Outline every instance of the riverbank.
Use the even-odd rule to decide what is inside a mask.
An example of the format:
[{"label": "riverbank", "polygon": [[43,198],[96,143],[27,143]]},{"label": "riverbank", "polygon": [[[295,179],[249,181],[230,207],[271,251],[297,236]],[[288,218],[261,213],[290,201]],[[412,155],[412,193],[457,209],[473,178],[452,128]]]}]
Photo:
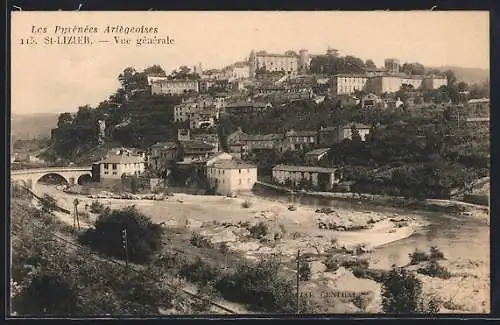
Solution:
[{"label": "riverbank", "polygon": [[400,209],[409,210],[440,212],[470,216],[483,221],[489,225],[489,206],[454,200],[435,199],[415,200],[399,197],[395,197],[383,195],[346,193],[307,191],[297,191],[278,185],[262,182],[258,182],[255,186],[253,192],[258,195],[263,192],[268,191],[274,191],[279,194],[287,194],[293,197],[311,197],[315,198],[342,201],[350,203],[365,204],[369,204],[374,206],[389,207]]},{"label": "riverbank", "polygon": [[[352,272],[341,267],[335,273],[324,269],[324,256],[331,255],[332,250],[341,251],[344,256],[368,258],[371,268],[389,269],[392,262],[402,266],[408,263],[407,256],[417,248],[426,250],[432,244],[442,249],[447,259],[445,266],[457,272],[468,274],[464,279],[456,277],[446,280],[421,276],[425,292],[436,293],[447,301],[448,310],[460,312],[489,310],[489,273],[488,268],[489,236],[484,235],[488,230],[484,225],[477,234],[461,225],[468,220],[478,220],[466,215],[444,215],[437,213],[425,216],[419,212],[393,208],[371,209],[363,200],[361,204],[330,204],[334,212],[316,213],[317,205],[295,203],[292,210],[286,198],[264,198],[251,194],[235,198],[191,195],[178,193],[162,201],[136,200],[98,199],[112,208],[122,208],[133,204],[154,221],[173,227],[181,227],[190,232],[196,233],[209,241],[216,247],[224,243],[228,249],[249,260],[256,260],[263,256],[279,254],[293,273],[293,262],[298,249],[314,263],[312,279],[303,285],[303,289],[312,292],[320,292],[321,297],[331,295],[337,292],[363,292],[367,290],[373,292],[373,300],[364,312],[381,312],[380,284],[370,279],[357,278]],[[318,228],[318,220],[334,222],[338,225],[354,225],[361,226],[370,224],[370,228],[351,231],[341,231]],[[324,303],[329,306],[329,312],[358,312],[361,310],[348,302],[339,304],[337,300],[328,302]],[[48,187],[47,192],[57,197],[58,202],[69,209],[75,196]],[[247,229],[261,222],[268,226],[268,234],[261,239],[253,238]],[[430,234],[430,223],[442,220],[444,229],[456,228],[456,232],[449,235],[444,233]],[[93,199],[80,196],[81,206],[90,205]],[[466,265],[481,265],[476,272]],[[401,258],[395,261],[390,257],[395,253]],[[279,240],[274,239],[275,233],[280,233]],[[478,299],[469,299],[473,292]],[[470,233],[471,238],[464,235]]]}]

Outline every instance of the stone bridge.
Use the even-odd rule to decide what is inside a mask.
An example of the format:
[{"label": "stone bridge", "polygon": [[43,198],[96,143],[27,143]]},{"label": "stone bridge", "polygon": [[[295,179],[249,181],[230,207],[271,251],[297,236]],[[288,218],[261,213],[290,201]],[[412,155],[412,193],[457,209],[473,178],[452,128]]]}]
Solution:
[{"label": "stone bridge", "polygon": [[42,168],[35,169],[15,170],[11,170],[11,183],[21,182],[29,188],[31,188],[44,178],[52,176],[51,177],[59,178],[62,183],[66,183],[70,185],[81,184],[86,181],[90,181],[92,176],[92,167],[64,167]]}]

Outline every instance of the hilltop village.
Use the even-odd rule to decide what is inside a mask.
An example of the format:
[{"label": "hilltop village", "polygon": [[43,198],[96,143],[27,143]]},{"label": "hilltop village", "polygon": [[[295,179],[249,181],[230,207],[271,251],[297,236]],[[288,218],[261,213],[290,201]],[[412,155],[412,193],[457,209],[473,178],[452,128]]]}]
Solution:
[{"label": "hilltop village", "polygon": [[[33,144],[33,151],[12,152],[12,180],[21,180],[13,186],[14,272],[15,306],[20,313],[41,310],[65,314],[142,314],[153,315],[207,313],[430,313],[487,312],[489,308],[489,175],[490,171],[489,82],[467,84],[450,70],[442,71],[389,57],[381,65],[329,48],[319,55],[303,50],[278,53],[252,50],[248,57],[219,69],[205,69],[201,63],[187,63],[168,74],[159,63],[140,71],[128,66],[117,76],[121,87],[95,107],[81,106],[76,113],[61,113],[49,139],[42,144],[17,142],[12,146]],[[41,260],[38,270],[27,275],[26,266]],[[54,245],[54,237],[63,240],[62,246]]]}]

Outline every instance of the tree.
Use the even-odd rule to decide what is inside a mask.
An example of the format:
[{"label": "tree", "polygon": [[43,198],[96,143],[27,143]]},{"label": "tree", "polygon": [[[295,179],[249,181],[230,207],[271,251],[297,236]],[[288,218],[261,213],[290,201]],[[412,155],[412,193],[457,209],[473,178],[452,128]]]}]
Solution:
[{"label": "tree", "polygon": [[151,267],[141,274],[131,273],[126,274],[121,266],[97,257],[88,250],[68,245],[55,239],[55,232],[63,231],[61,226],[50,216],[32,207],[29,202],[14,199],[12,209],[12,282],[16,290],[11,293],[12,311],[21,316],[85,316],[110,314],[115,315],[159,315],[158,307],[168,308],[172,307],[174,294],[172,290],[162,288],[155,279],[158,270]]},{"label": "tree", "polygon": [[450,86],[455,85],[455,84],[457,81],[457,79],[454,72],[451,70],[446,70],[444,73],[444,74],[447,78],[448,82],[448,86]]},{"label": "tree", "polygon": [[369,59],[368,58],[365,62],[365,67],[371,69],[376,69],[377,67],[374,62],[373,60]]},{"label": "tree", "polygon": [[423,295],[422,290],[422,282],[412,273],[403,268],[398,268],[394,267],[383,280],[382,297],[382,301],[383,311],[387,313],[429,313],[433,314],[439,312],[440,304],[438,300],[432,297],[430,299],[426,299]]},{"label": "tree", "polygon": [[57,208],[57,203],[56,199],[52,196],[48,194],[44,194],[40,201],[42,210],[44,213],[53,214],[53,213]]},{"label": "tree", "polygon": [[137,72],[133,67],[128,67],[124,69],[124,70],[118,77],[118,79],[122,87],[125,91],[128,91],[130,86],[132,86],[133,82],[133,78]]},{"label": "tree", "polygon": [[181,66],[177,69],[172,71],[172,72],[168,77],[171,79],[179,79],[183,80],[187,79],[192,80],[196,80],[200,78],[199,74],[192,73],[190,68],[186,66]]},{"label": "tree", "polygon": [[131,193],[136,194],[138,190],[138,179],[137,175],[133,175],[131,178],[130,186],[131,188]]},{"label": "tree", "polygon": [[165,76],[166,76],[166,73],[164,69],[159,65],[153,65],[149,67],[143,70],[146,75]]},{"label": "tree", "polygon": [[408,74],[413,75],[423,75],[425,72],[425,67],[421,64],[417,62],[413,62],[415,63],[404,63],[401,68],[401,71]]},{"label": "tree", "polygon": [[362,139],[360,135],[359,131],[354,124],[353,126],[352,124],[351,131],[351,143],[349,144],[354,144],[359,145],[362,141]]},{"label": "tree", "polygon": [[108,255],[120,258],[124,258],[122,243],[122,230],[127,229],[128,251],[130,261],[139,263],[143,263],[149,260],[155,252],[159,250],[161,243],[162,230],[160,225],[153,223],[150,218],[140,213],[134,206],[118,210],[106,211],[99,215],[94,226],[95,229],[89,229],[80,236],[80,241]]},{"label": "tree", "polygon": [[474,83],[470,88],[470,92],[468,98],[471,99],[489,98],[490,96],[490,85],[489,81],[487,81],[480,84]]},{"label": "tree", "polygon": [[63,113],[59,115],[57,126],[59,128],[63,128],[70,127],[73,120],[73,117],[71,113]]},{"label": "tree", "polygon": [[469,85],[466,82],[462,81],[460,82],[459,82],[457,86],[459,92],[460,90],[460,92],[467,91],[469,89]]}]

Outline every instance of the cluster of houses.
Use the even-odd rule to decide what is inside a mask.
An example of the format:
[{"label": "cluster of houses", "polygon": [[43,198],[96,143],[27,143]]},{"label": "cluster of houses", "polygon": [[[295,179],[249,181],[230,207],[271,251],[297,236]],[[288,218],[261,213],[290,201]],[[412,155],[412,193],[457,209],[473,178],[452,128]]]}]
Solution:
[{"label": "cluster of houses", "polygon": [[[389,96],[404,87],[416,90],[434,90],[448,84],[446,77],[433,75],[422,76],[405,74],[399,71],[400,65],[398,59],[386,59],[384,68],[368,69],[361,74],[340,74],[328,76],[314,76],[308,73],[311,61],[316,56],[305,50],[297,52],[287,51],[283,54],[268,53],[264,51],[251,52],[248,60],[232,64],[220,70],[203,70],[200,63],[192,70],[199,77],[187,80],[172,79],[166,77],[148,76],[148,84],[153,95],[171,95],[190,94],[174,107],[174,122],[179,124],[178,137],[176,141],[156,143],[145,153],[121,148],[110,151],[102,160],[95,164],[101,181],[119,181],[123,175],[142,175],[147,172],[158,174],[177,168],[196,170],[216,193],[225,195],[251,190],[257,181],[257,167],[242,160],[250,153],[271,149],[283,152],[300,150],[306,152],[306,166],[276,165],[272,171],[273,182],[289,186],[305,186],[321,190],[331,190],[342,178],[337,169],[318,167],[318,162],[327,157],[331,146],[345,139],[352,139],[355,128],[363,142],[371,129],[368,125],[356,124],[322,127],[318,130],[300,131],[290,130],[284,133],[262,134],[245,134],[241,129],[228,136],[229,153],[221,152],[218,136],[208,134],[196,135],[195,129],[213,128],[223,112],[239,118],[251,118],[262,115],[281,102],[285,104],[297,100],[312,100],[318,103],[328,97],[335,98],[344,106],[359,104],[363,107],[396,108],[408,104],[395,96]],[[471,102],[470,106],[481,107],[489,104],[488,99]],[[326,55],[337,56],[339,51],[329,48]],[[262,72],[271,72],[262,78]]]},{"label": "cluster of houses", "polygon": [[358,123],[335,126],[322,127],[317,131],[297,131],[291,130],[284,133],[268,134],[261,135],[257,134],[250,135],[243,133],[241,128],[228,136],[229,146],[233,152],[245,153],[250,152],[254,152],[260,150],[275,149],[281,152],[299,150],[303,150],[319,146],[329,147],[346,139],[352,139],[353,133],[353,129],[356,129],[363,142],[370,131],[370,126]]},{"label": "cluster of houses", "polygon": [[[316,131],[290,131],[283,134],[257,135],[248,135],[238,130],[229,136],[230,153],[220,152],[218,136],[209,134],[199,135],[191,135],[189,129],[179,129],[177,141],[155,143],[147,152],[133,149],[119,148],[109,151],[106,156],[94,165],[94,169],[99,175],[98,179],[101,183],[116,184],[125,176],[141,176],[147,172],[151,175],[165,175],[165,171],[182,170],[193,171],[202,176],[211,190],[218,194],[227,195],[251,190],[257,181],[257,167],[242,160],[242,154],[260,150],[277,149],[283,152],[289,150],[296,150],[316,147],[352,137],[352,125],[347,125],[343,127],[326,128]],[[278,165],[273,168],[273,178],[275,182],[289,186],[305,186],[325,190],[331,189],[341,179],[336,168],[325,168],[313,166],[328,155],[329,148],[322,148],[312,150],[306,154],[307,166],[296,166]],[[369,130],[367,126],[357,125],[359,132],[363,139]]]}]

